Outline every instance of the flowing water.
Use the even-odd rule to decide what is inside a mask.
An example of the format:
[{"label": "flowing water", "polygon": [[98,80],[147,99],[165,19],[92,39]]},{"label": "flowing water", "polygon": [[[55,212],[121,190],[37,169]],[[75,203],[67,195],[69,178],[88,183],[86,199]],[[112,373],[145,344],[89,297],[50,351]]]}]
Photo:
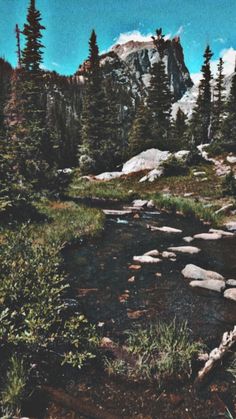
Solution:
[{"label": "flowing water", "polygon": [[[101,326],[102,334],[116,340],[122,340],[124,331],[136,324],[142,327],[151,321],[170,321],[175,318],[180,321],[187,320],[194,338],[201,339],[211,348],[219,344],[223,332],[232,328],[236,321],[236,304],[223,298],[220,294],[207,291],[197,291],[190,288],[187,280],[182,277],[181,270],[190,262],[203,268],[217,271],[227,278],[236,278],[236,237],[213,241],[195,240],[189,245],[198,246],[202,251],[196,255],[177,254],[176,262],[163,258],[160,263],[152,265],[144,265],[138,270],[132,269],[134,255],[141,255],[156,248],[161,252],[172,246],[188,245],[182,238],[206,231],[210,228],[195,220],[174,215],[149,211],[140,213],[139,218],[135,218],[131,215],[124,217],[107,217],[104,231],[99,239],[81,243],[65,251],[66,268],[70,275],[73,292],[73,298],[78,299],[81,309],[90,320]],[[102,406],[115,411],[118,417],[163,418],[215,418],[215,410],[206,412],[206,401],[199,401],[196,396],[193,403],[192,389],[178,389],[184,392],[182,407],[174,407],[155,392],[155,388],[145,387],[113,380],[102,374],[94,372],[86,381],[87,395]],[[171,226],[182,230],[183,234],[171,234],[147,229],[147,224],[159,226]],[[229,399],[234,396],[235,388],[226,394]]]}]

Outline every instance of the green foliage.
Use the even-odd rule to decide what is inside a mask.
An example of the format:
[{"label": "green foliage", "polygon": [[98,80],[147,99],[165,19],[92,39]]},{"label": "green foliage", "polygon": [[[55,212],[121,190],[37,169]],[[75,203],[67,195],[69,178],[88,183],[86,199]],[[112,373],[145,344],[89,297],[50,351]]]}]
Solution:
[{"label": "green foliage", "polygon": [[8,370],[6,374],[3,390],[1,394],[1,400],[0,404],[5,417],[19,416],[21,411],[21,405],[26,393],[27,376],[25,367],[23,361],[19,359],[15,356],[11,356],[10,362]]},{"label": "green foliage", "polygon": [[184,175],[188,174],[189,170],[188,166],[187,166],[185,161],[182,159],[178,159],[174,156],[172,156],[161,164],[164,170],[163,174],[165,175],[163,176],[177,176]]},{"label": "green foliage", "polygon": [[78,313],[69,314],[65,300],[65,293],[68,286],[61,268],[61,261],[58,246],[38,243],[29,236],[29,229],[25,226],[17,233],[9,233],[1,246],[0,262],[1,266],[0,281],[0,298],[1,302],[0,313],[0,342],[5,345],[12,346],[17,350],[24,348],[24,352],[30,353],[33,357],[40,353],[42,358],[53,350],[59,362],[71,363],[80,368],[86,360],[93,358],[97,342],[96,332],[83,316]]},{"label": "green foliage", "polygon": [[178,324],[175,320],[169,324],[164,323],[152,324],[145,329],[139,328],[126,332],[127,336],[125,343],[125,347],[130,356],[123,360],[108,362],[107,367],[111,373],[126,375],[130,378],[149,380],[157,380],[161,386],[166,379],[190,377],[192,372],[191,365],[193,359],[201,349],[203,345],[191,341],[189,330],[186,323]]},{"label": "green foliage", "polygon": [[222,183],[222,189],[223,195],[226,195],[236,197],[236,178],[234,173],[232,169],[225,177]]},{"label": "green foliage", "polygon": [[236,379],[236,355],[235,355],[231,363],[229,369],[228,367],[228,372],[230,372],[232,374],[235,379]]},{"label": "green foliage", "polygon": [[175,120],[173,121],[172,130],[172,140],[171,140],[169,149],[175,151],[188,148],[189,146],[187,143],[187,117],[183,111],[179,107],[178,109]]},{"label": "green foliage", "polygon": [[151,133],[151,126],[152,120],[150,111],[144,103],[141,103],[139,106],[129,134],[129,150],[131,157],[145,150],[154,146]]},{"label": "green foliage", "polygon": [[191,133],[192,139],[195,145],[203,143],[207,143],[211,137],[210,128],[212,114],[211,91],[211,84],[212,76],[210,66],[210,61],[213,55],[213,54],[208,44],[204,53],[204,63],[201,70],[202,72],[202,78],[199,85],[199,91],[196,106],[194,110],[193,115],[191,121]]}]

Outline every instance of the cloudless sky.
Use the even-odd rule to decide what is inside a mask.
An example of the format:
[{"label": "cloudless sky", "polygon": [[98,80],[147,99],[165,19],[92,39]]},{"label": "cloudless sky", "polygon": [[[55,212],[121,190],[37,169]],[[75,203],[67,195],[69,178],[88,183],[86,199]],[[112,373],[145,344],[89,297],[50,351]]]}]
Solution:
[{"label": "cloudless sky", "polygon": [[[73,74],[77,69],[79,65],[88,55],[88,41],[92,28],[96,29],[100,51],[106,50],[113,44],[120,34],[133,31],[139,31],[144,35],[154,32],[157,27],[162,27],[164,32],[173,35],[179,30],[184,51],[186,63],[191,73],[199,72],[202,61],[202,54],[207,42],[209,42],[215,54],[213,59],[217,59],[222,50],[232,47],[236,49],[236,0],[36,0],[36,6],[41,12],[44,26],[48,29],[44,32],[43,42],[46,47],[44,55],[44,66],[51,70],[55,70],[62,74]],[[14,27],[17,22],[22,28],[26,16],[29,0],[0,0],[0,55],[15,65],[16,61]]]}]

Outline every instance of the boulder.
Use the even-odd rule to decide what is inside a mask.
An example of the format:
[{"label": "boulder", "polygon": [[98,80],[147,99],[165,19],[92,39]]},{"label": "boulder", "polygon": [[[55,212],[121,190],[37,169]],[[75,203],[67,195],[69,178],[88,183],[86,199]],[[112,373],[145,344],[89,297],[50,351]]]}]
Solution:
[{"label": "boulder", "polygon": [[172,251],[172,252],[192,254],[196,254],[200,252],[202,250],[198,248],[193,246],[179,246],[177,247],[169,247],[168,250]]},{"label": "boulder", "polygon": [[164,168],[160,168],[158,169],[154,169],[151,171],[146,175],[142,177],[139,181],[141,183],[146,181],[153,182],[158,178],[162,176],[164,170],[162,169]]},{"label": "boulder", "polygon": [[171,154],[167,151],[161,151],[157,149],[151,148],[153,149],[146,150],[135,156],[129,160],[123,165],[122,172],[125,174],[127,174],[141,171],[148,170],[158,169],[162,162],[168,159],[170,155]]},{"label": "boulder", "polygon": [[227,289],[224,293],[224,297],[228,299],[236,302],[236,288],[229,288],[231,289]]},{"label": "boulder", "polygon": [[203,269],[193,264],[189,264],[185,266],[185,267],[182,271],[182,275],[186,278],[198,280],[210,280],[208,279],[214,280],[218,280],[223,281],[224,279],[224,277],[218,273],[213,271]]},{"label": "boulder", "polygon": [[226,160],[231,164],[236,164],[236,156],[229,156],[231,155],[227,156]]},{"label": "boulder", "polygon": [[223,280],[211,279],[208,279],[204,280],[197,280],[191,281],[189,285],[194,288],[201,288],[206,289],[212,291],[219,292],[221,293],[225,288],[225,283]]},{"label": "boulder", "polygon": [[158,231],[168,233],[182,233],[182,230],[166,226],[161,227],[151,226],[153,225],[148,225],[147,228],[148,228],[152,231]]},{"label": "boulder", "polygon": [[227,287],[236,288],[236,280],[234,279],[230,279],[226,281],[226,285]]},{"label": "boulder", "polygon": [[229,221],[231,222],[227,222],[225,225],[227,229],[228,230],[234,232],[236,232],[236,221]]},{"label": "boulder", "polygon": [[199,233],[201,234],[197,234],[193,236],[195,239],[210,240],[217,240],[222,238],[222,234],[216,233]]},{"label": "boulder", "polygon": [[161,259],[157,258],[147,255],[142,255],[140,256],[135,256],[133,257],[133,261],[143,264],[153,264],[160,263],[161,261]]}]

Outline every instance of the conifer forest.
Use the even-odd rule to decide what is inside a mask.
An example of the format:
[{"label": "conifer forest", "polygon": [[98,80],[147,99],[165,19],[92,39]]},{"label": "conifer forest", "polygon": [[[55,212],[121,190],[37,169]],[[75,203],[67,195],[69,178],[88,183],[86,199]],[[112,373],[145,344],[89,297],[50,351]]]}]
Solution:
[{"label": "conifer forest", "polygon": [[[82,0],[0,0],[1,15],[0,20],[0,361],[0,418],[31,419],[120,419],[211,419],[236,417],[236,41],[227,28],[236,18],[236,4],[227,0],[171,1],[97,0],[96,5]],[[76,68],[70,62],[70,54],[78,56]],[[62,61],[49,64],[49,58],[54,55]],[[190,21],[174,30],[180,19]],[[150,34],[149,25],[156,21]],[[197,41],[192,40],[194,27]]]}]

